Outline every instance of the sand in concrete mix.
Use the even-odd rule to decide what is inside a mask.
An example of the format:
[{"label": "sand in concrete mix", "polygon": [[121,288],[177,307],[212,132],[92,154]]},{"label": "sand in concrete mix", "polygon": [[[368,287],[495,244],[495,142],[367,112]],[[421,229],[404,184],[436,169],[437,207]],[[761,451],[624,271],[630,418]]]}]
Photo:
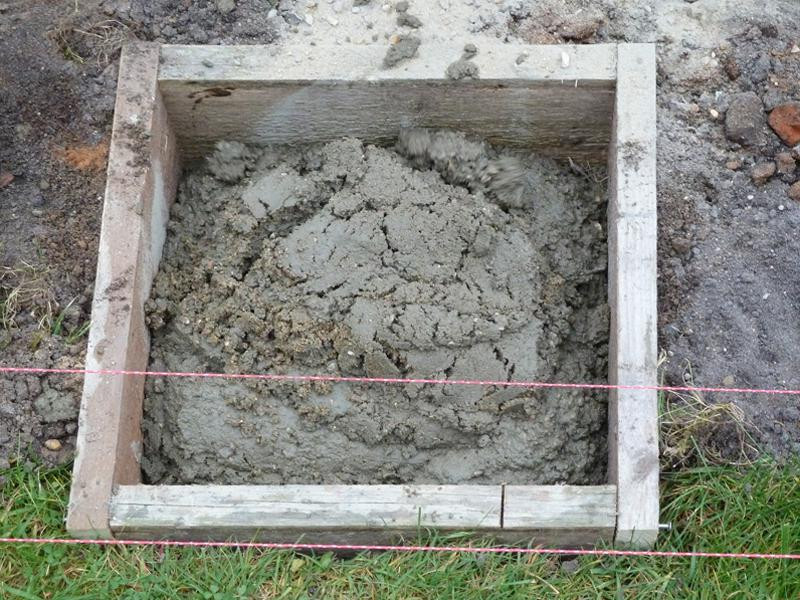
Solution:
[{"label": "sand in concrete mix", "polygon": [[[152,340],[151,369],[163,370],[455,379],[605,381],[607,368],[607,342],[605,194],[599,185],[547,159],[499,150],[456,134],[421,132],[392,148],[376,147],[351,138],[304,148],[256,148],[223,142],[201,168],[186,175],[171,214],[164,255],[147,308]],[[578,391],[491,387],[330,383],[279,383],[249,380],[163,378],[150,380],[146,391],[144,472],[149,482],[214,483],[600,483],[606,476],[606,395]]]}]

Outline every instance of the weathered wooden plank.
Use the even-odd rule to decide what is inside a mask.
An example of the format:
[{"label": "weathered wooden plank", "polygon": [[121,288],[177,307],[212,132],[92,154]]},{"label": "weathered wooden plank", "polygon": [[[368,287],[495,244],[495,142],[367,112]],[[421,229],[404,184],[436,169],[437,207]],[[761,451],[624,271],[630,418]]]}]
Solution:
[{"label": "weathered wooden plank", "polygon": [[[165,47],[159,85],[188,159],[205,155],[217,140],[230,139],[256,144],[275,143],[322,142],[344,136],[356,136],[374,144],[394,141],[401,127],[415,126],[458,129],[496,143],[529,147],[553,156],[597,161],[606,158],[613,104],[614,55],[609,46],[594,47],[513,46],[501,45],[482,50],[476,59],[483,73],[479,81],[450,81],[443,77],[447,65],[461,50],[438,51],[425,60],[412,61],[406,69],[382,70],[379,65],[384,49],[369,46],[312,48],[326,59],[296,63],[285,51],[266,60],[266,47]],[[524,50],[530,58],[518,66],[514,59]],[[571,57],[563,68],[562,53]]]},{"label": "weathered wooden plank", "polygon": [[[655,53],[653,45],[643,44],[619,45],[617,91],[609,166],[609,300],[611,311],[611,335],[609,347],[609,383],[624,385],[653,385],[657,383],[656,242],[656,158]],[[618,517],[615,544],[646,548],[654,544],[658,531],[659,491],[658,430],[657,393],[653,391],[620,389],[610,392],[609,417],[609,480],[616,485]]]},{"label": "weathered wooden plank", "polygon": [[[144,322],[143,303],[148,294],[161,252],[169,201],[174,197],[178,171],[176,140],[167,123],[167,112],[157,92],[158,44],[135,43],[126,47],[121,59],[112,139],[110,149],[99,252],[86,361],[88,370],[114,369],[141,370],[146,368],[149,350],[148,334]],[[85,377],[81,404],[67,526],[72,535],[84,537],[109,537],[109,503],[114,484],[131,484],[140,482],[142,377],[89,375]]]},{"label": "weathered wooden plank", "polygon": [[504,541],[512,544],[541,545],[553,544],[557,547],[581,547],[613,542],[616,522],[616,491],[614,485],[594,486],[526,486],[506,485],[504,496],[504,507],[502,520]]},{"label": "weathered wooden plank", "polygon": [[[311,544],[360,545],[413,545],[426,539],[430,528],[400,528],[394,527],[372,528],[315,528],[306,527],[273,529],[261,528],[233,528],[225,526],[212,526],[201,528],[180,525],[138,525],[134,527],[112,526],[113,534],[119,539],[136,539],[149,540],[160,539],[198,541],[237,541],[288,544],[302,542]],[[580,528],[562,529],[545,528],[533,530],[509,530],[485,527],[450,531],[464,535],[448,542],[453,546],[469,541],[482,545],[536,546],[550,548],[582,548],[613,543],[613,530]],[[349,552],[341,548],[342,553]]]},{"label": "weathered wooden plank", "polygon": [[613,533],[616,521],[616,490],[614,485],[585,486],[567,485],[533,485],[529,486],[507,485],[505,489],[503,519],[503,529],[567,528],[582,527],[608,530]]},{"label": "weathered wooden plank", "polygon": [[502,526],[501,521],[502,486],[362,485],[288,485],[284,486],[120,486],[112,499],[111,529],[117,537],[225,540],[230,539],[287,542],[302,540],[314,543],[393,543],[414,537],[426,529],[471,533],[475,537],[489,537],[498,543],[546,544],[561,547],[576,547],[612,541],[615,519],[613,486],[506,486]]},{"label": "weathered wooden plank", "polygon": [[501,501],[501,486],[366,485],[194,486],[120,486],[112,501],[112,528],[125,529],[157,526],[195,529],[222,528],[232,534],[239,530],[324,529],[372,529],[391,528],[405,530],[428,527],[444,529],[498,528],[500,523]]}]

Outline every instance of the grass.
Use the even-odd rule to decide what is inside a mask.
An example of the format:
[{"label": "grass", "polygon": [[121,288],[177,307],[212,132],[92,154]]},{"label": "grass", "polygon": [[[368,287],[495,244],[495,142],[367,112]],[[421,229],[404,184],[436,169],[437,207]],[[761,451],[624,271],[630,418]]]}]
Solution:
[{"label": "grass", "polygon": [[[343,560],[328,554],[312,556],[283,551],[143,547],[131,548],[8,545],[0,547],[0,598],[206,598],[213,599],[246,598],[266,599],[351,598],[411,599],[432,598],[651,598],[659,594],[666,598],[787,598],[800,596],[800,561],[781,561],[724,559],[583,557],[565,564],[555,557],[409,553],[364,554]],[[658,550],[754,551],[775,553],[800,552],[800,462],[783,466],[761,461],[748,468],[712,466],[667,474],[662,484],[663,520],[673,523],[674,529],[660,538]],[[6,472],[0,500],[0,533],[4,536],[64,537],[63,521],[67,500],[70,470],[16,465]],[[454,543],[458,540],[441,538],[427,542]]]},{"label": "grass", "polygon": [[48,274],[45,269],[23,261],[15,267],[0,266],[0,328],[9,329],[15,326],[15,319],[20,312],[28,311],[33,319],[42,327],[51,322],[55,300],[46,282]]},{"label": "grass", "polygon": [[64,321],[68,314],[68,311],[75,301],[76,297],[68,303],[61,312],[57,315],[50,328],[50,335],[62,337],[66,344],[70,345],[75,343],[88,333],[90,326],[90,321],[87,321],[80,325],[68,331],[65,329]]},{"label": "grass", "polygon": [[74,298],[61,309],[48,282],[49,276],[48,270],[44,267],[22,261],[15,267],[0,266],[0,330],[10,330],[18,327],[17,319],[20,314],[27,314],[34,320],[35,330],[28,345],[31,350],[35,350],[48,336],[59,337],[68,345],[75,344],[88,333],[90,322],[86,321],[69,329],[64,321],[77,298]]},{"label": "grass", "polygon": [[65,59],[80,64],[84,64],[93,61],[102,66],[108,65],[116,56],[130,34],[130,28],[124,23],[118,20],[110,19],[86,24],[85,26],[77,26],[83,19],[78,10],[74,15],[59,24],[51,33]]}]

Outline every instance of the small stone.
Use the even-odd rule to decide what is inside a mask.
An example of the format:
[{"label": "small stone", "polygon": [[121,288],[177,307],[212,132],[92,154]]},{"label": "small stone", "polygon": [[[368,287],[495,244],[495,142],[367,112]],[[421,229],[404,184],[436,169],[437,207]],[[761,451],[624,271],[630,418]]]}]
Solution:
[{"label": "small stone", "polygon": [[314,20],[312,15],[311,14],[307,14],[304,16],[304,20],[306,24],[310,26],[313,25]]},{"label": "small stone", "polygon": [[294,26],[299,25],[302,21],[297,15],[291,12],[287,12],[282,14],[283,18],[289,26]]},{"label": "small stone", "polygon": [[743,145],[757,145],[763,141],[764,112],[761,99],[753,92],[743,92],[734,96],[727,111],[725,119],[725,132],[728,139]]},{"label": "small stone", "polygon": [[731,80],[736,80],[741,74],[741,69],[738,64],[734,57],[730,55],[727,55],[722,58],[722,65],[726,73]]},{"label": "small stone", "polygon": [[766,162],[755,165],[751,171],[751,175],[752,179],[755,183],[760,185],[764,183],[776,173],[776,163],[769,161],[771,162]]},{"label": "small stone", "polygon": [[356,6],[365,6],[369,4],[370,4],[371,0],[353,0],[353,5]]},{"label": "small stone", "polygon": [[691,242],[689,239],[681,237],[676,237],[671,240],[671,244],[673,248],[677,253],[682,254],[688,254],[691,249]]},{"label": "small stone", "polygon": [[268,11],[267,15],[267,19],[274,19],[278,14],[278,13],[277,9],[273,8]]},{"label": "small stone", "polygon": [[216,6],[218,11],[224,14],[228,14],[234,10],[236,6],[235,4],[235,0],[216,0]]},{"label": "small stone", "polygon": [[752,64],[750,70],[750,78],[753,82],[758,83],[764,81],[768,78],[771,68],[771,60],[767,53],[761,53],[757,55],[756,59]]},{"label": "small stone", "polygon": [[800,160],[800,144],[799,144],[792,148],[791,153],[792,157],[796,159],[796,160]]},{"label": "small stone", "polygon": [[478,49],[476,45],[472,43],[469,43],[464,46],[463,55],[465,59],[470,59],[477,55]]},{"label": "small stone", "polygon": [[39,189],[43,191],[47,191],[50,187],[50,185],[48,181],[44,179],[40,181],[38,185]]},{"label": "small stone", "polygon": [[49,450],[53,451],[57,451],[62,448],[62,444],[59,440],[55,439],[49,439],[44,442],[44,446]]},{"label": "small stone", "polygon": [[725,165],[727,169],[735,171],[741,168],[743,164],[741,160],[737,158],[736,159],[732,159],[728,161],[727,161]]},{"label": "small stone", "polygon": [[762,96],[762,101],[764,105],[766,112],[771,112],[772,110],[786,101],[784,94],[780,91],[773,88],[768,88]]},{"label": "small stone", "polygon": [[409,6],[409,2],[405,0],[401,0],[395,4],[395,10],[398,12],[405,12],[408,10]]},{"label": "small stone", "polygon": [[337,19],[332,16],[327,16],[326,19],[328,23],[332,26],[338,26],[339,23]]},{"label": "small stone", "polygon": [[728,388],[732,387],[735,383],[735,379],[732,375],[728,375],[723,378],[722,382],[723,386]]},{"label": "small stone", "polygon": [[776,155],[775,158],[778,173],[784,175],[789,175],[793,174],[796,168],[796,164],[795,160],[790,152],[781,152]]},{"label": "small stone", "polygon": [[415,29],[422,27],[423,23],[419,18],[406,12],[400,12],[397,17],[397,26],[404,26]]},{"label": "small stone", "polygon": [[32,126],[27,123],[20,123],[16,125],[15,130],[16,135],[20,138],[23,139],[27,138],[30,134],[32,130]]},{"label": "small stone", "polygon": [[5,172],[0,174],[0,188],[6,187],[8,185],[14,180],[14,175],[11,173]]},{"label": "small stone", "polygon": [[421,39],[411,36],[398,36],[395,43],[390,46],[384,58],[383,63],[384,68],[391,68],[404,61],[414,57],[421,43]]},{"label": "small stone", "polygon": [[450,64],[447,68],[445,73],[447,78],[452,80],[471,79],[479,79],[479,68],[475,63],[469,60],[462,58]]},{"label": "small stone", "polygon": [[793,200],[800,202],[800,180],[791,185],[788,190],[788,196]]},{"label": "small stone", "polygon": [[716,109],[712,108],[710,110],[709,108],[709,113],[712,119],[716,119],[720,116],[718,111]]},{"label": "small stone", "polygon": [[775,132],[783,141],[786,145],[791,147],[800,144],[800,102],[788,102],[774,108],[770,114],[768,120],[769,124]]},{"label": "small stone", "polygon": [[573,574],[577,572],[580,567],[580,563],[578,559],[573,559],[571,560],[566,560],[561,562],[561,568],[565,573],[569,574]]},{"label": "small stone", "polygon": [[800,53],[800,46],[796,45],[798,44],[793,44],[792,49],[791,47],[790,53],[794,54],[799,53]]},{"label": "small stone", "polygon": [[576,41],[581,41],[586,40],[592,37],[596,34],[601,23],[599,20],[592,19],[576,20],[571,20],[561,26],[557,31],[558,35],[565,40]]},{"label": "small stone", "polygon": [[528,59],[529,55],[528,54],[523,52],[524,53],[519,54],[515,60],[515,62],[518,66],[524,62]]},{"label": "small stone", "polygon": [[214,65],[213,62],[207,59],[204,59],[200,62],[207,68],[213,68]]},{"label": "small stone", "polygon": [[208,33],[198,25],[196,25],[191,28],[189,32],[195,42],[202,44],[208,42]]},{"label": "small stone", "polygon": [[40,193],[35,193],[32,198],[30,203],[32,207],[36,208],[40,208],[45,205],[45,201],[44,196]]}]

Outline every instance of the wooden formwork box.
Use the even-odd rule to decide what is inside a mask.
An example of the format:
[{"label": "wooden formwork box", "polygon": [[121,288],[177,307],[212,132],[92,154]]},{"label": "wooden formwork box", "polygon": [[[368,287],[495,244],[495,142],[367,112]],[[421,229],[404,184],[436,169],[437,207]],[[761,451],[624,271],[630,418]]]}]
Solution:
[{"label": "wooden formwork box", "polygon": [[[378,143],[391,141],[403,126],[454,128],[497,143],[528,147],[557,158],[609,161],[608,285],[611,312],[608,383],[626,386],[652,386],[656,380],[655,47],[647,44],[563,46],[484,45],[477,58],[480,80],[450,81],[443,77],[448,63],[460,54],[461,46],[441,47],[389,71],[381,68],[382,49],[361,46],[309,47],[316,54],[302,61],[269,54],[269,47],[175,46],[137,43],[126,46],[121,59],[86,366],[88,371],[146,371],[150,341],[142,309],[157,270],[182,163],[205,155],[219,139],[258,143],[322,142],[347,135]],[[609,392],[608,484],[595,486],[457,485],[416,485],[154,486],[141,484],[143,375],[88,373],[84,384],[67,528],[73,536],[103,538],[296,541],[327,543],[391,543],[424,529],[471,532],[506,543],[575,547],[607,543],[633,547],[651,547],[658,532],[658,439],[656,391],[620,388]],[[524,52],[528,58],[518,64],[515,58]]]}]

